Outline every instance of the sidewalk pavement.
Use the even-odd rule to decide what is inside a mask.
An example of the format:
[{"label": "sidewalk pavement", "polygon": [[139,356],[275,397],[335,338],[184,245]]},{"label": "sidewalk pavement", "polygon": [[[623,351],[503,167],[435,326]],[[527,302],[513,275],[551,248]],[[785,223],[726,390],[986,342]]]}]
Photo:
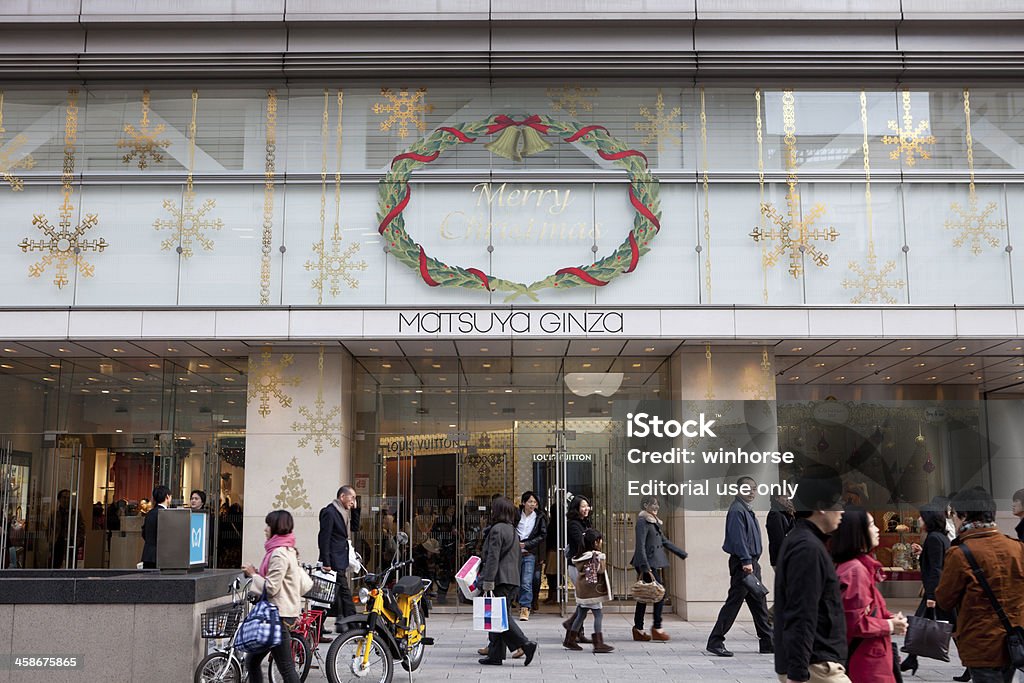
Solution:
[{"label": "sidewalk pavement", "polygon": [[[523,668],[522,659],[507,659],[502,667],[479,665],[476,650],[486,644],[486,635],[472,630],[472,617],[467,614],[432,614],[428,621],[428,634],[435,639],[435,645],[428,647],[421,669],[410,680],[420,683],[440,681],[489,682],[507,680],[615,682],[634,677],[652,682],[675,681],[707,681],[741,683],[776,681],[773,655],[758,655],[758,642],[752,624],[738,622],[729,633],[726,644],[736,655],[731,658],[720,658],[704,652],[707,637],[714,624],[707,622],[686,622],[666,613],[664,627],[673,639],[668,643],[634,642],[631,637],[632,614],[605,611],[603,628],[606,642],[617,647],[614,653],[595,655],[588,644],[582,652],[561,648],[563,633],[560,616],[550,614],[535,614],[526,622],[518,622],[526,635],[539,643],[538,655],[528,668]],[[922,658],[916,677],[904,676],[907,683],[919,681],[948,681],[963,671],[954,652],[950,664]],[[395,683],[409,680],[409,674],[396,663]],[[306,681],[327,680],[313,669]],[[592,620],[588,615],[587,630],[589,634]],[[327,645],[322,645],[321,653],[326,654]]]}]

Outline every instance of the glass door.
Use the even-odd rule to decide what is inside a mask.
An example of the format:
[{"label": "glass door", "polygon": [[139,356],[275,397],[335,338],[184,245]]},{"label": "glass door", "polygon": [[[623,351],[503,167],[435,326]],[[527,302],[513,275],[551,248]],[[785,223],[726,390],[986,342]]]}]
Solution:
[{"label": "glass door", "polygon": [[51,507],[48,538],[50,543],[49,567],[57,569],[74,569],[84,558],[85,525],[81,515],[79,497],[82,475],[82,447],[80,439],[64,437],[59,440],[52,454],[53,467],[49,483]]}]

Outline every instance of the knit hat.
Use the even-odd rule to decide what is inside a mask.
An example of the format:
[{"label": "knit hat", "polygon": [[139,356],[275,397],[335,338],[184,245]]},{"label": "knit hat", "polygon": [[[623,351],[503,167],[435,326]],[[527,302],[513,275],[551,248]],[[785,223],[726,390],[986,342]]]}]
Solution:
[{"label": "knit hat", "polygon": [[803,473],[797,481],[797,490],[793,496],[792,501],[796,510],[806,512],[832,508],[840,499],[843,492],[843,484],[838,472],[831,467],[820,464],[814,464],[804,469]]}]

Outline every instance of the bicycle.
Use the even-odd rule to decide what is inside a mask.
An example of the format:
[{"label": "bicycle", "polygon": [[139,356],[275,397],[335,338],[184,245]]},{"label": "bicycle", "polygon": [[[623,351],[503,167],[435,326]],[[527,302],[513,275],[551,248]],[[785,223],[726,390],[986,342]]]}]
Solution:
[{"label": "bicycle", "polygon": [[241,577],[236,577],[229,586],[229,591],[232,601],[230,605],[209,610],[203,613],[201,619],[201,636],[205,639],[228,639],[226,646],[209,654],[201,660],[195,672],[194,683],[242,683],[244,671],[244,657],[239,654],[234,646],[239,627],[244,620],[249,611],[251,603],[248,594],[253,579],[242,581]]},{"label": "bicycle", "polygon": [[[303,563],[302,568],[313,578],[314,586],[305,596],[304,608],[295,623],[290,629],[293,660],[301,681],[305,681],[312,666],[312,660],[315,659],[322,675],[326,675],[324,662],[316,646],[322,641],[323,622],[336,594],[336,582],[322,572],[322,563],[314,564]],[[268,664],[268,678],[273,683],[278,683],[284,679],[272,658]],[[325,609],[319,609],[313,605],[323,605]]]}]

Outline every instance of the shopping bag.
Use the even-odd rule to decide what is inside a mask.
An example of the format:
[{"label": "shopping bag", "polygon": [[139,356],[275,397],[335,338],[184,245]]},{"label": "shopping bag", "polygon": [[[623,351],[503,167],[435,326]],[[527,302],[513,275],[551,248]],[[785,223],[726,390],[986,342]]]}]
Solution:
[{"label": "shopping bag", "polygon": [[233,646],[244,653],[259,653],[264,652],[279,644],[282,639],[282,627],[278,608],[267,600],[265,590],[262,596],[239,627]]},{"label": "shopping bag", "polygon": [[908,626],[903,651],[917,656],[930,658],[949,663],[949,645],[953,627],[951,623],[934,620],[934,609],[927,609],[924,617],[908,616]]},{"label": "shopping bag", "polygon": [[456,574],[456,581],[462,593],[467,599],[471,599],[481,594],[480,588],[477,583],[477,578],[481,565],[481,558],[477,556],[471,556],[463,565]]},{"label": "shopping bag", "polygon": [[474,630],[495,633],[503,632],[508,630],[508,620],[507,605],[505,597],[480,596],[473,598]]}]

